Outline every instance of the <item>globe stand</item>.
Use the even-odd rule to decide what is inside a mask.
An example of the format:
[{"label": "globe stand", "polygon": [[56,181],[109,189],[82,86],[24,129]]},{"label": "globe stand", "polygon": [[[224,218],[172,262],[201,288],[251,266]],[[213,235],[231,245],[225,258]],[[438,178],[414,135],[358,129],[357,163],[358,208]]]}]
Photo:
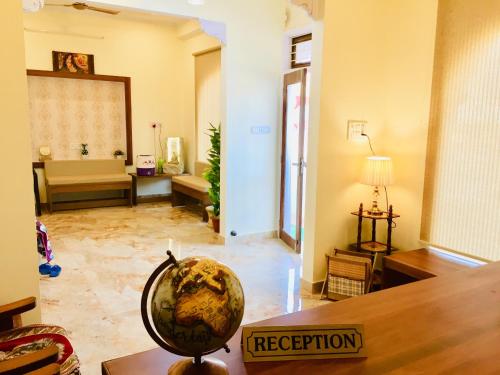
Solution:
[{"label": "globe stand", "polygon": [[[195,357],[177,361],[168,369],[168,375],[228,375],[229,373],[227,366],[223,361],[213,358],[202,358],[200,355]],[[141,314],[143,322],[148,333],[157,344],[164,349],[176,355],[185,356],[186,354],[179,351],[172,347],[160,338],[153,328],[149,320],[147,309],[147,301],[152,285],[159,275],[169,267],[173,266],[177,266],[178,262],[172,254],[171,251],[167,251],[168,259],[153,271],[144,288],[141,299]],[[231,352],[226,343],[223,347],[227,353]]]},{"label": "globe stand", "polygon": [[186,359],[175,362],[168,370],[168,375],[228,375],[229,373],[228,369],[225,363],[217,359],[213,358],[206,358],[196,357],[193,359]]}]

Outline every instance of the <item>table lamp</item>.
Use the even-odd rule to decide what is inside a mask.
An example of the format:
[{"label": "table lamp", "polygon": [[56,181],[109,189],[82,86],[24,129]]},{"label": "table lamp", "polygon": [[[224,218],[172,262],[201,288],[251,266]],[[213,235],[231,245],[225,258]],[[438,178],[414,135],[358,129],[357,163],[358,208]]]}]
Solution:
[{"label": "table lamp", "polygon": [[378,207],[379,187],[391,185],[393,182],[392,167],[392,161],[390,157],[380,156],[371,156],[366,158],[362,176],[361,183],[375,187],[374,188],[372,206],[368,213],[372,215],[381,215],[384,213]]}]

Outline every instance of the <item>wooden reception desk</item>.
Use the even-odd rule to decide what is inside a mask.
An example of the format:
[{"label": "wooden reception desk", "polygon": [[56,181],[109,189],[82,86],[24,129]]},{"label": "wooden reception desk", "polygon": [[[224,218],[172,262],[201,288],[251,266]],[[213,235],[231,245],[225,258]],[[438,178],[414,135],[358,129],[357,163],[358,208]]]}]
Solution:
[{"label": "wooden reception desk", "polygon": [[[229,343],[232,352],[228,354],[221,350],[212,356],[223,360],[228,366],[231,374],[288,374],[386,374],[391,373],[418,374],[500,374],[500,262],[472,269],[467,269],[405,285],[256,323],[258,325],[302,325],[313,324],[364,323],[368,358],[364,359],[320,360],[258,363],[243,363],[240,346],[241,328]],[[180,358],[160,348],[102,363],[102,372],[106,375],[120,374],[165,375],[169,366]]]}]

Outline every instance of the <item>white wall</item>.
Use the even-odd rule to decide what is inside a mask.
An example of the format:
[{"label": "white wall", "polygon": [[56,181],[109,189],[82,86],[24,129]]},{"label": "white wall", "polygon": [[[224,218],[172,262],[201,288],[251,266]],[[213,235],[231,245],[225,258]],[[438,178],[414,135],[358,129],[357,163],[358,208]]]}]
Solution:
[{"label": "white wall", "polygon": [[[5,168],[0,181],[0,205],[2,212],[0,219],[0,226],[2,233],[0,237],[0,255],[4,265],[0,274],[0,304],[5,304],[24,298],[33,296],[39,299],[38,257],[36,247],[33,181],[31,169],[30,134],[28,115],[27,81],[24,66],[24,55],[22,10],[20,1],[3,2],[0,18],[3,30],[0,34],[1,52],[1,66],[0,105],[2,136],[0,140],[0,156]],[[40,322],[40,308],[26,315],[26,323]]]},{"label": "white wall", "polygon": [[401,217],[394,232],[394,245],[406,250],[414,249],[420,246],[418,233],[421,213],[427,126],[428,122],[437,8],[437,0],[410,0],[402,2],[395,0],[327,0],[325,5],[321,100],[318,129],[311,128],[309,150],[317,153],[309,157],[307,190],[304,262],[304,279],[310,283],[324,279],[324,254],[334,247],[345,248],[356,240],[356,218],[348,213],[357,209],[360,202],[370,203],[371,188],[358,182],[363,159],[370,154],[368,144],[348,142],[346,138],[347,122],[350,118],[368,120],[368,132],[378,153],[394,157],[396,184],[389,189],[391,202]]}]

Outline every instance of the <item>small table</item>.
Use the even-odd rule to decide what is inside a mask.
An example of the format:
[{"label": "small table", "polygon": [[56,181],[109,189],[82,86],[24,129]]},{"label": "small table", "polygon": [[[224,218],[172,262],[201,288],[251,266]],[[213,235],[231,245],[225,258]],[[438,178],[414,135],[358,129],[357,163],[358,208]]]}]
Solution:
[{"label": "small table", "polygon": [[383,258],[384,271],[383,282],[384,288],[387,288],[404,284],[415,281],[431,278],[437,276],[442,276],[466,269],[480,266],[480,264],[432,250],[421,248],[421,249],[399,252]]},{"label": "small table", "polygon": [[[380,253],[386,253],[390,255],[392,250],[391,246],[392,236],[392,223],[394,218],[400,217],[400,215],[393,213],[392,204],[389,208],[389,212],[382,212],[381,214],[377,215],[372,214],[367,211],[363,210],[363,204],[361,203],[358,211],[351,212],[352,215],[358,216],[358,228],[356,250],[359,251],[368,251],[375,255],[375,256]],[[376,241],[376,224],[378,220],[387,220],[387,243],[383,243]],[[362,230],[362,220],[366,218],[372,220],[372,232],[371,241],[362,242],[361,238]]]},{"label": "small table", "polygon": [[164,201],[169,200],[171,194],[167,194],[150,196],[146,197],[138,198],[137,193],[137,184],[139,179],[164,179],[171,180],[174,174],[166,174],[168,173],[157,174],[150,176],[141,176],[136,173],[129,173],[130,176],[132,176],[132,201],[133,205],[137,205],[139,203],[146,203]]}]

